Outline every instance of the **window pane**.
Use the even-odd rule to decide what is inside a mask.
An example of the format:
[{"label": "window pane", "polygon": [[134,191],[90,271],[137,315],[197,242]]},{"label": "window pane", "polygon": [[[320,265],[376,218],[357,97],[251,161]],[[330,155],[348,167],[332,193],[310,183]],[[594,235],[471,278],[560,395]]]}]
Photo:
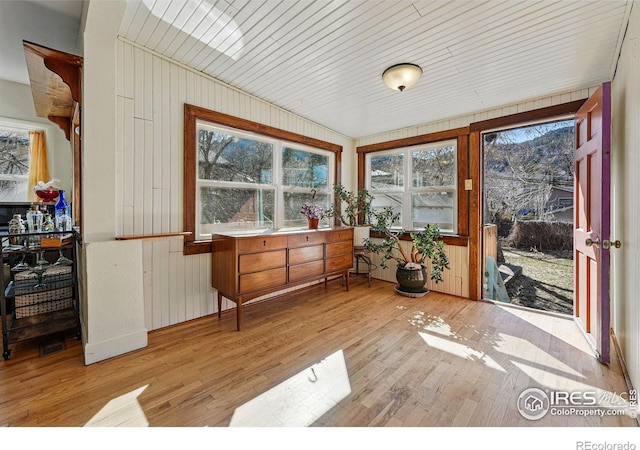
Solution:
[{"label": "window pane", "polygon": [[304,187],[320,189],[327,187],[328,183],[329,160],[328,156],[284,147],[282,164],[283,170],[283,186],[289,186]]},{"label": "window pane", "polygon": [[29,140],[28,133],[0,130],[0,200],[5,201],[23,201],[27,199],[28,182],[27,180],[29,168]]},{"label": "window pane", "polygon": [[254,230],[266,228],[273,228],[274,214],[274,189],[248,189],[200,187],[201,214],[200,221],[200,234],[203,235],[218,231],[249,230]]},{"label": "window pane", "polygon": [[198,133],[198,179],[265,184],[272,184],[272,171],[273,147],[270,143],[237,137],[229,134],[199,128]]},{"label": "window pane", "polygon": [[[307,219],[300,211],[301,207],[305,203],[311,204],[311,193],[300,193],[284,192],[284,227],[307,227],[308,224]],[[329,195],[322,193],[317,193],[315,199],[315,204],[322,207],[323,211],[328,211],[330,199]],[[320,222],[321,226],[328,225],[330,220],[327,218],[323,218]]]},{"label": "window pane", "polygon": [[454,146],[447,146],[412,152],[413,172],[413,187],[448,186],[454,186],[456,183],[456,152]]},{"label": "window pane", "polygon": [[376,193],[373,199],[372,203],[372,207],[374,211],[379,211],[386,207],[391,207],[395,213],[401,214],[398,222],[394,223],[395,226],[401,227],[402,213],[402,193],[394,194],[389,193],[385,194]]},{"label": "window pane", "polygon": [[371,181],[371,190],[402,190],[404,185],[403,164],[403,154],[394,155],[376,156],[371,157],[371,173],[369,174]]},{"label": "window pane", "polygon": [[412,195],[412,215],[413,229],[419,230],[424,228],[428,224],[437,224],[441,229],[441,231],[454,231],[454,200],[457,196],[452,192],[430,192],[428,193],[420,193]]},{"label": "window pane", "polygon": [[28,182],[25,178],[25,180],[16,181],[0,179],[0,201],[5,202],[24,202],[28,197]]}]

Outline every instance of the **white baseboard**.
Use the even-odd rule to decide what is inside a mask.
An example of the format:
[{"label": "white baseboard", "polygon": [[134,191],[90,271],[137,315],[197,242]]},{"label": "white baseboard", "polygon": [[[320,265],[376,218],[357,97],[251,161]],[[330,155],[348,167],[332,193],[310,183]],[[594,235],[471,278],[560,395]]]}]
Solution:
[{"label": "white baseboard", "polygon": [[84,348],[85,354],[85,365],[89,365],[106,359],[148,346],[148,333],[145,328],[136,332],[99,342],[93,343],[87,343]]}]

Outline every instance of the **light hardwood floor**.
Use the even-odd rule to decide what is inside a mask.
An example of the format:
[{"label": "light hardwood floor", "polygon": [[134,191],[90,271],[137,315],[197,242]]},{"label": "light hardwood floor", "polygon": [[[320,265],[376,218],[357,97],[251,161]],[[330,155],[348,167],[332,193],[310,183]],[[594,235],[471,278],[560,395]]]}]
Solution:
[{"label": "light hardwood floor", "polygon": [[[422,298],[408,298],[396,294],[391,283],[373,280],[369,289],[363,277],[352,278],[350,291],[345,293],[338,279],[246,308],[243,331],[235,332],[235,314],[226,312],[221,319],[211,316],[149,333],[149,347],[85,367],[80,343],[67,338],[67,350],[39,358],[37,345],[16,346],[9,361],[0,361],[0,426],[79,426],[92,425],[207,426],[228,427],[236,409],[255,417],[281,414],[273,420],[286,420],[287,401],[298,417],[306,413],[312,426],[400,426],[637,426],[628,416],[547,416],[535,422],[524,419],[516,409],[517,398],[525,388],[619,394],[627,391],[616,354],[610,367],[597,363],[572,320],[481,302],[475,302],[433,292]],[[339,393],[346,383],[347,392]]]}]

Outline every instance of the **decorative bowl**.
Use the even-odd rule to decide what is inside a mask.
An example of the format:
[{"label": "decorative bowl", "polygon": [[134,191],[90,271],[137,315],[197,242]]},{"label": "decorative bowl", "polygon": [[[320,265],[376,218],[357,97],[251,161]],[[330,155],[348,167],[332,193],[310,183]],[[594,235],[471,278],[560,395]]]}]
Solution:
[{"label": "decorative bowl", "polygon": [[59,191],[56,189],[48,188],[50,189],[42,190],[34,189],[35,192],[38,197],[44,202],[53,202],[59,195]]}]

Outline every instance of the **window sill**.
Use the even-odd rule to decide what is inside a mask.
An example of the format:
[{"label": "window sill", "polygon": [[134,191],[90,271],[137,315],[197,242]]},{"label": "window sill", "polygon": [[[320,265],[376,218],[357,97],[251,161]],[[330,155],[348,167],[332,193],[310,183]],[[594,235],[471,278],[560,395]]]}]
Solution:
[{"label": "window sill", "polygon": [[[462,235],[442,235],[442,240],[448,245],[454,246],[467,247],[469,242],[469,237]],[[411,238],[409,232],[406,232],[400,235],[400,240],[407,241],[411,241]],[[376,233],[372,232],[370,237],[375,238],[384,238],[384,235],[380,233]]]}]

